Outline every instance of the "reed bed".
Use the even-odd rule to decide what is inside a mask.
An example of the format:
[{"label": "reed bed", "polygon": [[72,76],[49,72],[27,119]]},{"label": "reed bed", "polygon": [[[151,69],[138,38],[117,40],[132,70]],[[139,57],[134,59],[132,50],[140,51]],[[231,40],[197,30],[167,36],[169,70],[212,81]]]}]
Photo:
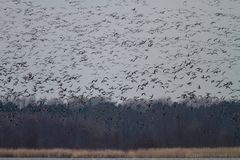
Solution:
[{"label": "reed bed", "polygon": [[113,150],[109,149],[105,150],[93,150],[73,149],[0,149],[0,157],[56,157],[82,158],[117,158],[115,157],[124,158],[195,158],[218,157],[240,157],[240,147],[223,147],[219,148],[166,148],[146,149],[130,150],[126,151],[120,150]]}]

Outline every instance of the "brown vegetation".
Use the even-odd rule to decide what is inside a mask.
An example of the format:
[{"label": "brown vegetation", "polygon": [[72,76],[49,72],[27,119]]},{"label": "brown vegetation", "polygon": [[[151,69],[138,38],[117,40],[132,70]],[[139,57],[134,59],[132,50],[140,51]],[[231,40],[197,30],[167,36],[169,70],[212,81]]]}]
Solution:
[{"label": "brown vegetation", "polygon": [[190,158],[195,157],[193,158],[206,157],[240,157],[240,148],[236,147],[226,147],[222,148],[170,148],[148,149],[142,149],[125,151],[121,150],[89,150],[67,149],[0,149],[0,157],[57,157],[84,158],[104,157],[108,158],[110,157],[115,158],[113,157],[131,158],[135,157],[142,158],[147,158],[145,157],[154,158],[162,157],[165,158]]}]

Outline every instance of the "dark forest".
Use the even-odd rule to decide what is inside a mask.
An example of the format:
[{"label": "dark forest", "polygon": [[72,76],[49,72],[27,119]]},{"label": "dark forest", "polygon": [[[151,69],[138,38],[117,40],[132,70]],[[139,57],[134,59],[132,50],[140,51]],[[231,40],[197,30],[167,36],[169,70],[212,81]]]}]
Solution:
[{"label": "dark forest", "polygon": [[127,103],[118,104],[108,101],[103,98],[96,98],[83,101],[79,99],[66,104],[60,101],[53,101],[50,104],[43,100],[30,103],[23,107],[21,107],[15,103],[7,101],[0,102],[0,148],[74,148],[97,149],[104,149],[108,148],[115,149],[131,149],[161,147],[207,147],[230,146],[240,146],[240,101],[221,101],[213,103],[192,104],[185,101],[177,103],[173,102],[170,103],[164,100],[146,101],[130,101]]}]

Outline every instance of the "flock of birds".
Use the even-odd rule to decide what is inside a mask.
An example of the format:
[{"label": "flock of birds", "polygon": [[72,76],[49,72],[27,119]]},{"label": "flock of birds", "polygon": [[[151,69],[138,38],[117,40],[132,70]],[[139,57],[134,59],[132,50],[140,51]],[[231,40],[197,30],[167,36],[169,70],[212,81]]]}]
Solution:
[{"label": "flock of birds", "polygon": [[160,0],[156,6],[154,0],[105,0],[101,1],[77,0],[56,0],[35,2],[30,0],[0,0],[0,97],[13,100],[19,97],[55,98],[70,99],[82,96],[87,97],[102,96],[121,102],[131,99],[157,99],[163,97],[170,97],[174,100],[189,98],[193,99],[197,97],[215,97],[223,99],[240,99],[240,11],[239,13],[240,1],[236,0],[207,0],[167,2],[167,0]]}]

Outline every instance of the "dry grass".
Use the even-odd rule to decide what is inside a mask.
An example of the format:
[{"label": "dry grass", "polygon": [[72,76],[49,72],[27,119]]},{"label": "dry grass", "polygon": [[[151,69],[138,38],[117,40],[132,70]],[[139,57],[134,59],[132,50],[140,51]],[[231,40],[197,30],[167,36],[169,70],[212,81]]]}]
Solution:
[{"label": "dry grass", "polygon": [[195,157],[193,158],[208,157],[240,157],[240,148],[235,147],[227,148],[222,147],[224,148],[172,148],[150,149],[144,149],[124,151],[120,150],[91,150],[63,149],[0,149],[0,157],[55,157],[86,158],[92,158],[97,157],[102,158],[100,157],[109,158],[121,157],[124,158],[132,158],[136,157],[141,158],[156,158],[160,157],[165,158],[170,158],[177,157],[188,158]]}]

